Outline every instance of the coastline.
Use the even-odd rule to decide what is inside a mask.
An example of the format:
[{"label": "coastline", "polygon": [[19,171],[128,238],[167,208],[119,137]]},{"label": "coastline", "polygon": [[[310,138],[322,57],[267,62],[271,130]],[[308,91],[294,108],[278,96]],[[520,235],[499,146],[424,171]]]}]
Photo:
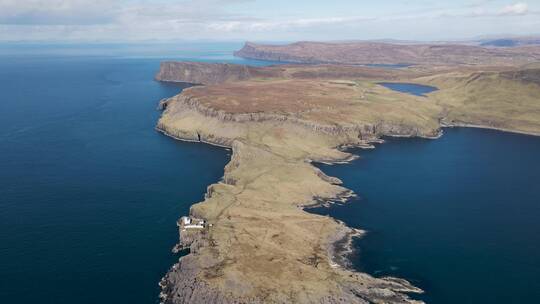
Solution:
[{"label": "coastline", "polygon": [[[338,178],[328,176],[312,164],[316,162],[329,164],[348,163],[359,156],[345,151],[352,147],[374,149],[376,143],[384,143],[383,137],[417,137],[435,140],[443,135],[445,108],[431,99],[419,106],[417,98],[380,89],[369,82],[349,86],[330,80],[277,80],[229,82],[189,88],[176,96],[162,101],[160,106],[164,111],[155,129],[178,140],[207,143],[232,149],[231,161],[225,166],[222,182],[208,186],[205,200],[192,206],[189,215],[206,220],[212,228],[190,241],[191,253],[181,258],[177,266],[165,276],[165,303],[179,304],[207,300],[204,291],[222,303],[243,302],[266,302],[333,303],[342,298],[351,303],[379,302],[392,303],[420,303],[408,297],[408,293],[423,292],[403,279],[395,278],[378,278],[351,269],[346,257],[351,251],[351,240],[366,232],[354,229],[335,219],[310,213],[307,209],[317,206],[329,206],[338,202],[347,203],[354,193],[342,186]],[[193,69],[192,64],[187,64],[187,70]],[[284,282],[298,282],[293,285]]]},{"label": "coastline", "polygon": [[441,123],[441,127],[444,129],[445,128],[476,128],[481,129],[494,130],[507,133],[511,133],[524,135],[533,136],[537,137],[540,136],[540,132],[530,132],[517,130],[513,130],[511,129],[494,127],[486,125],[481,125],[465,123],[455,123],[449,124]]},{"label": "coastline", "polygon": [[228,150],[232,150],[231,146],[228,146],[224,144],[221,144],[204,140],[199,140],[184,138],[176,136],[171,134],[165,130],[158,127],[154,129],[159,133],[176,140],[181,141],[193,143],[202,143],[218,147],[227,149]]}]

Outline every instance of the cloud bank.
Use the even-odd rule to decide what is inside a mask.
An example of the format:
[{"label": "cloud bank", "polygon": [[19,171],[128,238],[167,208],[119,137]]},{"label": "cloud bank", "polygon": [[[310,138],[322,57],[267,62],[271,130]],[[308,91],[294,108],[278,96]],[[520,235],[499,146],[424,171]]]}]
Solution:
[{"label": "cloud bank", "polygon": [[[506,3],[496,0],[457,1],[455,5],[445,7],[437,1],[425,6],[426,1],[419,1],[408,10],[385,9],[389,1],[382,0],[368,7],[361,1],[349,2],[340,13],[330,12],[330,8],[340,7],[339,3],[322,3],[313,1],[302,4],[278,5],[271,1],[239,0],[26,0],[0,0],[0,41],[17,40],[135,41],[144,40],[213,39],[219,40],[234,39],[292,40],[305,39],[327,40],[338,39],[366,39],[385,38],[408,39],[442,39],[501,33],[529,34],[540,27],[537,8],[525,2],[510,2]],[[300,5],[308,5],[311,12],[305,13]]]}]

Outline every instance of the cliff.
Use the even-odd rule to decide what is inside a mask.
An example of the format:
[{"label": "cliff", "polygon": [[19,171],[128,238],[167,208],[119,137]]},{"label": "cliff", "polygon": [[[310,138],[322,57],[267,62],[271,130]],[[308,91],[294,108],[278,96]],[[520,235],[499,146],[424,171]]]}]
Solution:
[{"label": "cliff", "polygon": [[160,70],[154,79],[161,81],[174,82],[178,81],[195,84],[214,84],[232,81],[237,81],[246,80],[255,77],[275,77],[279,75],[277,71],[242,65],[214,63],[190,62],[176,62],[168,61],[160,63]]}]

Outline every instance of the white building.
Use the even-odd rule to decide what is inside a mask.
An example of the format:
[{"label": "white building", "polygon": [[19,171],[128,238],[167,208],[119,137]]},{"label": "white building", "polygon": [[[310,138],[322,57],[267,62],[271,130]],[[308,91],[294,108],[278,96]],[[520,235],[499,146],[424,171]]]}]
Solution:
[{"label": "white building", "polygon": [[192,218],[192,217],[185,216],[180,219],[179,227],[180,226],[183,232],[187,229],[204,229],[205,227],[205,221],[201,219]]}]

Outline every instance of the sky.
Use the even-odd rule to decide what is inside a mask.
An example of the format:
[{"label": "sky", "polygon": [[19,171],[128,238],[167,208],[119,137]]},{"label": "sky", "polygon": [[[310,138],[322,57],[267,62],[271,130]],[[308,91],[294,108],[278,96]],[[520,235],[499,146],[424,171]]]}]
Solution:
[{"label": "sky", "polygon": [[540,35],[540,0],[509,1],[503,0],[449,0],[445,1],[413,0],[398,1],[382,0],[369,1],[363,0],[269,0],[49,0],[0,0],[0,41],[74,41],[97,42],[211,40],[224,41],[228,40],[273,41],[317,40],[321,41],[390,39],[431,41],[438,40],[459,40],[484,37]]}]

